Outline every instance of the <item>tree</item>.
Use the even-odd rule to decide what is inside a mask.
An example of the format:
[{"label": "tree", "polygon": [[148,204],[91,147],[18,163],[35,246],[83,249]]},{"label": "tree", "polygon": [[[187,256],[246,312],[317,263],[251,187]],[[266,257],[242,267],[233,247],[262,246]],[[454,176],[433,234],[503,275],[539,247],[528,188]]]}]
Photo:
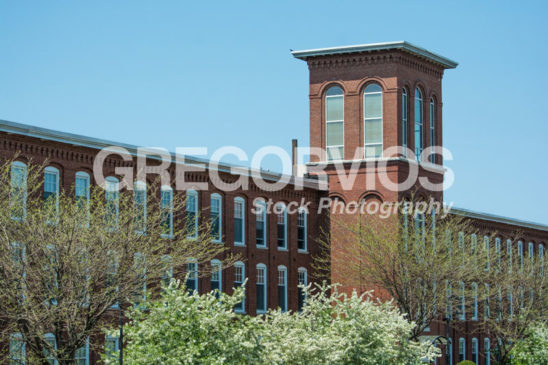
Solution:
[{"label": "tree", "polygon": [[531,324],[526,332],[526,336],[522,341],[518,342],[512,351],[512,358],[511,363],[517,365],[522,365],[535,364],[542,365],[548,364],[548,327],[546,322],[538,322]]},{"label": "tree", "polygon": [[[102,187],[83,184],[69,189],[52,189],[44,173],[44,165],[26,164],[10,160],[0,165],[0,317],[2,321],[0,335],[2,342],[8,343],[16,337],[13,346],[24,343],[27,359],[32,363],[48,364],[48,360],[57,360],[59,364],[72,364],[76,351],[85,345],[89,338],[98,335],[108,318],[118,318],[124,308],[143,302],[159,288],[159,282],[183,271],[189,259],[202,263],[220,254],[225,248],[221,245],[211,243],[208,224],[194,232],[194,225],[184,225],[185,198],[182,193],[163,190],[155,183],[118,189],[118,184],[113,181]],[[227,266],[233,261],[229,255],[226,260]]]},{"label": "tree", "polygon": [[470,284],[476,280],[478,269],[486,259],[486,253],[477,241],[480,233],[468,221],[461,217],[450,215],[442,218],[435,215],[411,210],[409,205],[405,205],[400,214],[384,219],[374,216],[355,215],[357,216],[332,217],[332,234],[325,237],[321,243],[324,253],[314,258],[316,268],[320,273],[326,267],[334,270],[336,277],[342,277],[349,286],[364,291],[374,289],[377,297],[386,300],[393,300],[410,321],[416,323],[410,334],[411,339],[417,340],[421,334],[434,320],[447,315],[451,317],[455,314],[459,316],[466,312],[470,303],[461,299],[470,297],[473,290]]},{"label": "tree", "polygon": [[213,364],[230,363],[247,364],[258,363],[281,364],[356,364],[384,364],[391,363],[422,364],[424,360],[431,360],[436,356],[435,349],[428,344],[409,341],[408,338],[414,324],[407,321],[397,308],[389,303],[376,303],[368,294],[347,296],[338,292],[336,286],[309,286],[303,289],[307,304],[300,313],[272,310],[262,317],[253,317],[235,314],[232,307],[244,298],[244,287],[238,288],[232,296],[222,293],[212,293],[188,295],[186,288],[174,281],[159,300],[147,303],[146,308],[137,307],[131,310],[130,321],[125,327],[128,343],[125,350],[127,360],[133,364],[185,364],[202,363]]}]

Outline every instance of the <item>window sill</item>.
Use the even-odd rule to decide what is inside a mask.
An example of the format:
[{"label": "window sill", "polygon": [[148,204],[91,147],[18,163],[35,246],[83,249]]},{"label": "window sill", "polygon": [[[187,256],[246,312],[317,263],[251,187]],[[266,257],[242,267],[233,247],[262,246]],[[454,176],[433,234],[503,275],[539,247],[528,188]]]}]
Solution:
[{"label": "window sill", "polygon": [[245,243],[236,242],[235,241],[234,246],[240,247],[244,247],[246,246]]},{"label": "window sill", "polygon": [[256,313],[259,314],[265,314],[268,312],[265,310],[257,310]]},{"label": "window sill", "polygon": [[172,234],[161,234],[161,238],[168,239],[173,239],[174,237],[174,235]]},{"label": "window sill", "polygon": [[223,241],[215,240],[210,241],[213,243],[220,244],[222,245],[223,243]]},{"label": "window sill", "polygon": [[266,250],[268,250],[268,246],[256,246],[257,249]]},{"label": "window sill", "polygon": [[299,249],[298,252],[298,253],[305,254],[309,254],[308,250],[303,250]]},{"label": "window sill", "polygon": [[234,313],[239,314],[246,314],[246,311],[244,310],[235,310]]},{"label": "window sill", "polygon": [[287,253],[288,249],[283,247],[278,247],[277,250],[280,251],[286,251]]}]

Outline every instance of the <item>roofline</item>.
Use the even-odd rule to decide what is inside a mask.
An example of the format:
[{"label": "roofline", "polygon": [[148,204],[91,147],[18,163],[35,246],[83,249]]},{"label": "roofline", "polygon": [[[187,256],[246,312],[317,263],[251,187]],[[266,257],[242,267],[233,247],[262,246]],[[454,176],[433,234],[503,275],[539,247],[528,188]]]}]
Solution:
[{"label": "roofline", "polygon": [[459,66],[457,62],[405,41],[396,41],[392,42],[375,43],[356,45],[332,47],[295,51],[291,51],[291,54],[296,58],[306,61],[308,58],[313,57],[342,54],[379,51],[384,50],[401,50],[441,65],[446,69],[453,69]]},{"label": "roofline", "polygon": [[452,214],[462,216],[469,218],[478,219],[499,223],[513,225],[536,230],[548,232],[548,225],[538,223],[529,221],[516,219],[492,214],[480,212],[475,211],[462,208],[451,207],[450,212]]},{"label": "roofline", "polygon": [[[105,148],[114,146],[126,148],[132,156],[137,156],[137,152],[138,146],[129,144],[64,132],[0,119],[0,132],[20,135],[52,141],[99,150]],[[320,190],[324,189],[323,183],[315,179],[304,178],[242,166],[226,163],[216,162],[215,170],[222,172],[247,176],[252,177],[261,177],[268,181],[278,181],[283,178],[288,180],[290,185],[297,185],[297,183],[305,187]],[[211,160],[193,156],[182,156],[170,151],[170,156],[175,163],[181,163],[187,165],[205,165],[205,168],[213,170],[210,166]],[[159,156],[151,155],[150,158],[155,159],[160,159]]]}]

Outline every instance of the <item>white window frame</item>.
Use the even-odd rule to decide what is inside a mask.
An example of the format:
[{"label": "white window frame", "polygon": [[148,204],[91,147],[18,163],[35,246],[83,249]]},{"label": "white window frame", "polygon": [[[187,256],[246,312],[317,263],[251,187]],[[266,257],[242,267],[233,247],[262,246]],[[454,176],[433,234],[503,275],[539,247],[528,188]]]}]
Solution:
[{"label": "white window frame", "polygon": [[268,306],[268,299],[267,295],[268,293],[267,289],[268,279],[267,266],[264,264],[260,263],[256,265],[257,274],[256,283],[256,284],[260,284],[259,279],[259,271],[262,270],[263,274],[263,291],[262,295],[264,296],[264,308],[257,308],[256,312],[259,314],[263,314],[267,312]]},{"label": "white window frame", "polygon": [[[242,288],[246,278],[245,273],[245,264],[241,261],[237,261],[234,265],[234,270],[235,268],[234,275],[234,281],[235,285],[236,283],[240,284],[240,288],[241,286]],[[246,297],[244,293],[244,297],[241,303],[241,308],[237,308],[235,307],[234,311],[237,313],[245,313],[246,303]],[[237,270],[240,270],[240,276],[241,276],[238,280],[238,274]],[[246,292],[245,288],[244,287],[244,292]],[[236,285],[233,286],[236,287]]]},{"label": "white window frame", "polygon": [[60,174],[59,170],[55,167],[51,166],[47,166],[44,170],[44,195],[46,192],[46,176],[49,175],[53,176],[55,184],[55,191],[47,191],[54,194],[55,194],[55,208],[56,216],[58,216],[59,210],[59,192],[60,178]]},{"label": "white window frame", "polygon": [[[85,198],[86,208],[87,221],[87,225],[89,225],[90,213],[90,180],[91,182],[90,176],[87,172],[79,171],[75,173],[75,191],[74,193],[76,198]],[[85,185],[85,195],[78,195],[78,181],[84,181]]]},{"label": "white window frame", "polygon": [[245,246],[246,230],[245,231],[246,226],[245,221],[246,217],[245,212],[246,205],[245,207],[245,199],[242,199],[244,198],[238,196],[234,198],[234,215],[233,219],[235,220],[236,218],[236,208],[238,204],[241,204],[241,224],[242,240],[240,241],[236,241],[236,237],[234,237],[234,245],[239,246]]},{"label": "white window frame", "polygon": [[[297,229],[298,231],[300,227],[304,229],[304,248],[298,248],[298,252],[301,253],[308,253],[308,213],[306,209],[302,207],[298,209],[297,218]],[[303,215],[303,219],[301,219],[301,215]]]},{"label": "white window frame", "polygon": [[491,294],[490,292],[490,288],[489,284],[485,283],[484,286],[485,293],[484,306],[484,318],[486,319],[490,317],[490,298]]},{"label": "white window frame", "polygon": [[[283,287],[284,295],[284,302],[283,304],[285,308],[280,308],[283,312],[287,312],[288,310],[288,272],[287,267],[283,265],[279,265],[278,268],[277,285],[278,289],[280,286]],[[279,303],[279,298],[278,300],[278,305]]]},{"label": "white window frame", "polygon": [[[187,201],[185,203],[185,211],[188,212],[194,213],[194,223],[193,221],[194,228],[193,233],[187,235],[187,238],[192,239],[197,239],[198,237],[198,220],[199,200],[199,196],[198,191],[197,191],[193,189],[190,189],[186,191],[186,197]],[[189,205],[188,201],[189,197],[192,197],[194,201],[194,206],[190,208],[194,208],[193,209],[189,209]],[[187,222],[188,225],[188,220]],[[188,215],[187,218],[188,219]]]},{"label": "white window frame", "polygon": [[[459,353],[458,351],[459,356],[458,361],[460,362],[466,360],[466,342],[465,338],[461,337],[460,339],[459,337]],[[462,354],[462,358],[461,360],[461,356]]]},{"label": "white window frame", "polygon": [[472,288],[473,309],[472,318],[473,321],[477,321],[478,319],[478,306],[479,308],[478,301],[478,286],[475,282],[471,284]]},{"label": "white window frame", "polygon": [[[23,204],[22,211],[22,216],[20,217],[10,216],[14,220],[20,220],[25,219],[26,215],[26,211],[27,195],[28,194],[27,187],[27,178],[28,172],[27,165],[20,161],[15,161],[11,163],[10,170],[10,209],[14,203],[11,198],[11,192],[17,188],[23,190],[22,203]],[[15,173],[16,170],[19,170],[22,176],[21,186],[16,186]]]},{"label": "white window frame", "polygon": [[491,357],[490,340],[487,336],[485,339],[484,337],[484,358],[485,356],[484,364],[486,365],[490,365],[491,363]]},{"label": "white window frame", "polygon": [[530,241],[529,243],[528,241],[528,257],[531,263],[533,261],[534,257],[534,243]]},{"label": "white window frame", "polygon": [[213,201],[218,201],[219,212],[218,213],[218,233],[216,237],[213,237],[212,242],[218,243],[222,243],[222,236],[223,238],[222,231],[223,233],[222,226],[223,218],[222,211],[223,213],[222,197],[221,195],[217,193],[213,193],[210,197],[210,214],[214,213],[213,212]]},{"label": "white window frame", "polygon": [[196,259],[192,258],[188,259],[185,267],[186,271],[186,273],[188,276],[187,281],[193,281],[194,283],[194,287],[193,291],[198,292],[199,292],[198,281],[198,263]]},{"label": "white window frame", "polygon": [[[369,84],[364,88],[363,97],[363,107],[364,113],[363,117],[364,135],[364,158],[369,159],[375,159],[383,157],[384,135],[384,114],[383,105],[384,107],[383,98],[383,91],[382,86],[378,83],[374,82]],[[366,105],[365,101],[367,96],[372,95],[378,95],[379,93],[381,96],[381,113],[380,117],[366,118]],[[376,120],[381,119],[381,131],[380,142],[372,143],[366,143],[367,130],[366,125],[368,120]],[[381,150],[380,156],[367,156],[367,147],[374,146],[379,146],[380,144]],[[377,85],[381,89],[380,91],[366,92],[367,87],[372,85]]]},{"label": "white window frame", "polygon": [[409,110],[408,103],[408,92],[405,86],[402,90],[402,97],[401,101],[402,105],[402,117],[401,121],[402,125],[402,140],[403,156],[405,157],[407,156],[408,142],[408,114]]},{"label": "white window frame", "polygon": [[[344,137],[345,133],[344,112],[345,100],[344,91],[341,86],[337,85],[332,85],[326,90],[325,101],[325,118],[326,124],[325,128],[326,134],[326,160],[331,161],[337,161],[344,160]],[[328,145],[327,142],[328,129],[327,127],[329,123],[342,123],[343,129],[343,145]],[[343,110],[343,120],[327,120],[328,110],[328,101],[327,103],[328,98],[342,98]],[[329,154],[328,152],[330,148],[338,149],[342,147],[343,151],[342,155],[340,159],[329,159]],[[327,95],[330,89],[335,87],[341,89],[342,94],[336,95]]]},{"label": "white window frame", "polygon": [[119,220],[119,194],[120,182],[116,177],[112,176],[105,177],[105,196],[106,202],[110,201],[109,197],[110,197],[112,193],[112,199],[115,203],[115,220],[114,224],[113,229],[117,229]]},{"label": "white window frame", "polygon": [[142,201],[143,208],[143,212],[135,212],[142,216],[143,223],[142,229],[137,229],[134,231],[138,234],[143,234],[146,232],[147,210],[147,184],[142,181],[136,181],[134,184],[134,207],[137,203],[137,195],[135,194],[142,193],[143,195],[143,203]]},{"label": "white window frame", "polygon": [[[74,356],[75,363],[75,365],[78,360],[84,360],[85,365],[89,365],[89,338],[87,338],[84,346],[80,348],[79,349],[84,348],[84,358],[76,358],[76,352]],[[78,348],[77,350],[78,352]]]},{"label": "white window frame", "polygon": [[[276,204],[276,234],[277,232],[276,243],[277,249],[280,251],[287,251],[288,249],[288,241],[287,232],[288,228],[287,211],[287,207],[284,202],[279,202],[277,203]],[[283,211],[284,231],[284,240],[283,238],[284,245],[280,247],[278,243],[279,242],[279,238],[278,236],[279,232],[278,228],[280,217],[280,215]],[[281,213],[279,210],[281,206],[283,210]]]},{"label": "white window frame", "polygon": [[478,339],[474,337],[473,339],[472,337],[472,346],[471,350],[472,356],[472,360],[475,364],[479,364],[479,346]]},{"label": "white window frame", "polygon": [[[298,270],[298,286],[302,285],[307,286],[308,284],[308,273],[307,269],[303,267],[299,267]],[[303,292],[303,308],[304,308],[306,297],[306,296]],[[300,290],[304,290],[299,288],[298,288],[297,292],[299,296],[300,294]],[[300,300],[300,297],[297,299]]]},{"label": "white window frame", "polygon": [[[420,142],[417,146],[417,138],[414,138],[414,150],[415,154],[416,160],[420,162],[423,149],[424,149],[424,132],[423,128],[424,124],[424,102],[422,92],[419,87],[415,87],[414,104],[414,137],[416,137],[417,133],[417,126],[420,137]],[[417,101],[420,105],[420,109],[421,110],[417,111]],[[420,117],[418,122],[417,121],[417,112]]]},{"label": "white window frame", "polygon": [[[210,286],[213,282],[213,281],[217,281],[218,283],[218,289],[219,293],[223,292],[222,277],[222,263],[219,259],[214,259],[210,261],[211,269]],[[218,279],[214,280],[213,280],[214,278],[214,274],[217,278]]]},{"label": "white window frame", "polygon": [[[173,238],[173,203],[174,195],[173,197],[174,192],[172,187],[168,185],[162,185],[160,195],[161,205],[161,209],[169,209],[169,233],[162,233],[161,236],[165,238]],[[165,206],[164,194],[169,194],[169,199],[168,206]]]},{"label": "white window frame", "polygon": [[[268,235],[267,234],[267,215],[266,202],[262,199],[258,199],[255,204],[256,208],[256,213],[260,213],[255,215],[256,220],[260,221],[262,221],[263,225],[263,244],[261,245],[256,244],[256,247],[261,248],[266,248],[268,247],[267,240]],[[260,216],[260,220],[259,219]]]}]

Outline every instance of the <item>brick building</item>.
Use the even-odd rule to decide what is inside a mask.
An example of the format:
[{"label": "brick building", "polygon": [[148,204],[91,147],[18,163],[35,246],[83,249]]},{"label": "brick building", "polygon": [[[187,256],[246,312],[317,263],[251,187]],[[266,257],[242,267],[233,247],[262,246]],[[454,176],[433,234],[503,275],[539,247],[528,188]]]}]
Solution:
[{"label": "brick building", "polygon": [[[306,61],[310,72],[310,146],[324,151],[311,157],[307,174],[302,177],[277,175],[269,172],[243,169],[250,178],[258,175],[271,182],[287,177],[289,184],[279,191],[268,191],[251,182],[248,190],[225,191],[215,188],[207,171],[210,162],[197,159],[186,159],[185,164],[204,164],[205,172],[185,172],[185,181],[207,183],[207,189],[189,192],[195,199],[197,211],[212,209],[213,200],[220,216],[220,242],[245,258],[239,265],[223,270],[218,282],[213,283],[210,277],[200,277],[194,285],[201,292],[208,291],[215,286],[229,292],[240,276],[248,278],[244,312],[253,315],[278,306],[297,311],[299,304],[298,283],[312,281],[312,258],[319,250],[322,229],[329,229],[329,215],[318,213],[321,198],[329,196],[345,202],[374,200],[382,202],[396,202],[409,197],[411,190],[443,202],[443,192],[427,189],[417,182],[404,188],[393,189],[386,187],[386,179],[393,182],[404,182],[414,167],[420,176],[433,184],[441,184],[445,175],[441,155],[429,155],[429,146],[442,146],[442,78],[445,70],[455,68],[457,63],[406,42],[393,42],[292,52],[296,58]],[[135,156],[137,147],[0,120],[0,157],[9,158],[18,152],[23,163],[30,159],[40,162],[47,158],[60,188],[72,188],[78,176],[86,178],[93,185],[93,162],[98,151],[109,146],[121,146]],[[540,257],[548,240],[548,226],[454,208],[452,213],[467,216],[484,230],[501,232],[501,241],[521,245]],[[454,345],[451,352],[454,364],[459,356],[486,365],[487,340],[459,334],[453,329],[451,335]],[[283,215],[270,214],[260,217],[250,211],[257,198],[285,204],[306,202],[309,211]],[[135,158],[128,162],[114,156],[105,161],[103,174],[113,176],[116,166],[135,167]],[[335,163],[357,171],[356,182],[348,190],[337,172]],[[222,164],[214,167],[221,177],[231,179],[230,166]],[[98,355],[83,349],[84,364],[97,362]],[[445,334],[444,321],[431,325],[431,334]],[[345,284],[336,267],[332,267],[331,280]],[[317,176],[318,167],[327,173],[328,189]],[[332,237],[332,254],[336,255],[337,235]],[[264,281],[264,293],[257,293],[257,287]],[[386,151],[397,147],[409,148],[390,153]],[[457,346],[462,337],[465,347]],[[518,230],[523,234],[519,237],[514,236]]]}]

